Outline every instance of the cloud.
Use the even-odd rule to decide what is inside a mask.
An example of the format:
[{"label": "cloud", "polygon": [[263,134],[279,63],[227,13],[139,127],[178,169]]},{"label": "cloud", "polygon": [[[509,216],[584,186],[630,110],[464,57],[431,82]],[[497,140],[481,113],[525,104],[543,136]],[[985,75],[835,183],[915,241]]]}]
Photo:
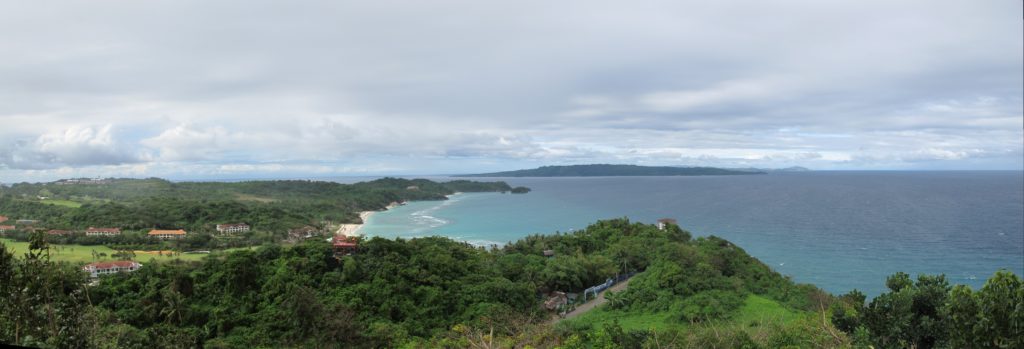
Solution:
[{"label": "cloud", "polygon": [[15,169],[40,169],[55,168],[63,166],[73,166],[119,165],[143,161],[139,154],[134,154],[128,151],[129,147],[116,141],[113,137],[111,124],[101,127],[73,126],[62,131],[41,135],[32,142],[19,141],[12,144],[6,150],[0,149],[0,166]]},{"label": "cloud", "polygon": [[158,0],[134,4],[61,2],[59,6],[24,2],[0,4],[0,77],[0,165],[10,171],[33,168],[43,172],[8,172],[8,176],[40,176],[46,171],[92,171],[100,167],[124,174],[124,165],[144,165],[159,176],[175,167],[212,175],[234,169],[280,174],[295,169],[340,171],[479,172],[477,167],[590,162],[639,162],[670,165],[694,163],[831,168],[976,168],[984,158],[983,168],[1021,169],[1024,133],[1024,35],[1020,30],[1020,2],[880,1],[849,3],[799,1],[720,3],[650,0],[628,3],[518,1],[481,4],[457,0],[422,3],[311,1],[300,4],[231,0],[212,5],[195,0]]}]

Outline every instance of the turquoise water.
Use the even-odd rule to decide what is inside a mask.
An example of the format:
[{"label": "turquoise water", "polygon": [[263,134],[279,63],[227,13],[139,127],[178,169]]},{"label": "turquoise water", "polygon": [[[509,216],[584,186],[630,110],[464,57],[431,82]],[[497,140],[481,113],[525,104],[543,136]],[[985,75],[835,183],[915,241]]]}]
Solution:
[{"label": "turquoise water", "polygon": [[579,229],[599,219],[622,217],[649,223],[664,217],[676,218],[682,227],[698,235],[718,235],[735,242],[762,261],[799,282],[811,282],[833,293],[843,293],[855,288],[874,296],[884,290],[885,277],[895,272],[946,274],[950,281],[980,287],[991,274],[1004,267],[1024,276],[1024,172],[812,172],[745,176],[546,178],[499,178],[511,184],[532,187],[532,193],[521,195],[490,193],[459,194],[446,201],[415,202],[373,215],[360,232],[372,236],[392,237],[445,236],[480,245],[501,244],[532,234]]}]

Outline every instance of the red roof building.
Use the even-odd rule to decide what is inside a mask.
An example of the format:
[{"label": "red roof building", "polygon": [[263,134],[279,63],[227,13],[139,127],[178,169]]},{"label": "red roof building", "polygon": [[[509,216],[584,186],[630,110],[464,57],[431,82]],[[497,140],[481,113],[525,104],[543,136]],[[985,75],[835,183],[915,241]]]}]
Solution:
[{"label": "red roof building", "polygon": [[0,225],[0,233],[9,232],[7,231],[12,231],[16,230],[16,226],[12,225]]},{"label": "red roof building", "polygon": [[355,237],[338,235],[333,238],[332,242],[334,250],[336,254],[350,254],[355,252],[358,248],[358,237]]},{"label": "red roof building", "polygon": [[8,217],[4,216],[0,216],[0,223],[4,222],[8,220]]},{"label": "red roof building", "polygon": [[142,267],[142,264],[134,261],[113,261],[111,262],[101,262],[88,264],[82,267],[83,271],[89,272],[91,277],[95,278],[99,276],[121,272],[132,272],[137,270]]}]

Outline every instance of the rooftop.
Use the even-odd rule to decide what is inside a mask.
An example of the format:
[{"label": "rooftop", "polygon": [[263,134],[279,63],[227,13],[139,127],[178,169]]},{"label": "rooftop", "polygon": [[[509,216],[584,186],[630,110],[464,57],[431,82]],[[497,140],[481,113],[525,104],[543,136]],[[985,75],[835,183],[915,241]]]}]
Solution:
[{"label": "rooftop", "polygon": [[185,235],[186,233],[185,231],[181,229],[175,230],[160,230],[154,229],[149,232],[148,235]]}]

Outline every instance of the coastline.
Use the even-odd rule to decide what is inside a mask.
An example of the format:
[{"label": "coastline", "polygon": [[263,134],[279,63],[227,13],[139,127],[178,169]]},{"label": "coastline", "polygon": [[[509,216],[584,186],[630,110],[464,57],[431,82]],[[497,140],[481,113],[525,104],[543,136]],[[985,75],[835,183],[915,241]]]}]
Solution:
[{"label": "coastline", "polygon": [[402,204],[398,202],[393,202],[386,206],[384,210],[380,211],[366,211],[360,212],[359,216],[362,222],[357,224],[341,224],[335,234],[337,236],[343,236],[350,237],[359,236],[358,232],[371,216],[375,213],[385,211]]},{"label": "coastline", "polygon": [[[392,208],[405,204],[405,202],[392,202],[386,206],[384,210],[376,211],[362,211],[359,215],[362,223],[356,224],[341,224],[335,234],[337,236],[353,237],[358,236],[359,231],[371,216],[376,213],[386,211]],[[462,192],[456,192],[444,196],[448,199],[456,195],[462,194]]]}]

